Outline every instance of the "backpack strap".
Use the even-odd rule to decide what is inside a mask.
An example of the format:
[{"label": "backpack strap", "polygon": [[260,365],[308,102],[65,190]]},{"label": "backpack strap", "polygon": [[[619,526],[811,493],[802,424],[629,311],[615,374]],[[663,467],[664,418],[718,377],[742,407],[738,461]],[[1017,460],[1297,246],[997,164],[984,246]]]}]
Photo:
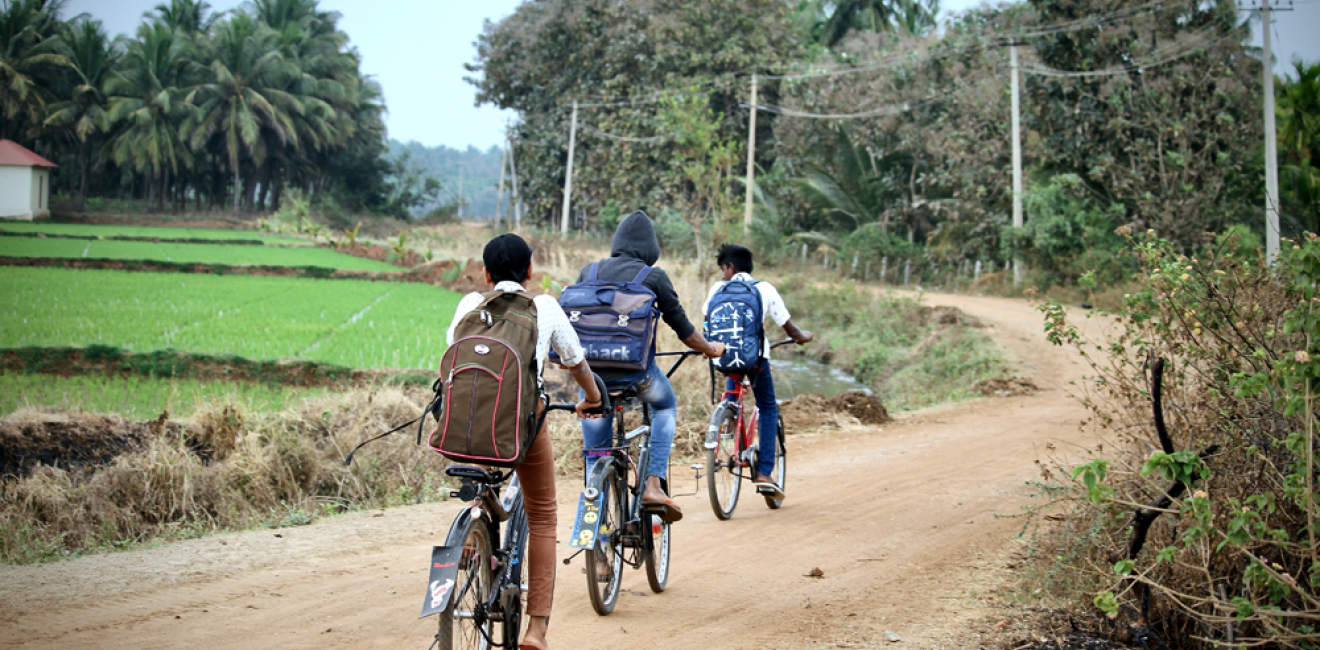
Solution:
[{"label": "backpack strap", "polygon": [[593,281],[597,279],[597,269],[599,262],[592,262],[589,266],[589,271],[587,276],[586,281]]},{"label": "backpack strap", "polygon": [[634,284],[641,284],[644,280],[649,274],[653,267],[646,264],[639,272],[632,282]]}]

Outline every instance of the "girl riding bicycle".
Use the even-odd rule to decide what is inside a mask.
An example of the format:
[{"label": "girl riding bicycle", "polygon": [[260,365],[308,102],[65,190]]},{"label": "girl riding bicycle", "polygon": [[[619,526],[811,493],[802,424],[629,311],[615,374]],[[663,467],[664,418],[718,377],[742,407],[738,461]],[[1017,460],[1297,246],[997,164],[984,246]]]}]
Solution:
[{"label": "girl riding bicycle", "polygon": [[[524,459],[515,469],[521,486],[528,525],[527,569],[528,573],[527,605],[528,627],[519,648],[523,650],[547,650],[546,634],[554,590],[556,530],[557,523],[554,455],[549,436],[543,423]],[[587,409],[600,408],[602,398],[577,336],[555,298],[547,294],[533,297],[536,310],[537,341],[535,351],[539,379],[551,346],[585,394],[575,409],[580,418],[600,418],[599,414],[589,414]],[[494,291],[526,292],[525,284],[532,273],[532,248],[519,236],[509,233],[493,238],[483,250],[486,280]],[[482,303],[483,295],[475,292],[464,297],[459,304],[447,334],[447,343],[453,345],[455,326],[463,317]]]}]

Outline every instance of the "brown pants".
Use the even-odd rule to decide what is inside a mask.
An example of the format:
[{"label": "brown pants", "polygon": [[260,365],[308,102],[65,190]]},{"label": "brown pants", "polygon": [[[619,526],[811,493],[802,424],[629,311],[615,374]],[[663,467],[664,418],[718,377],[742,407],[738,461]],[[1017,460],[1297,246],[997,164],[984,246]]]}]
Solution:
[{"label": "brown pants", "polygon": [[524,508],[528,519],[529,536],[526,563],[528,575],[527,616],[550,616],[556,568],[557,503],[555,489],[555,469],[553,449],[547,427],[543,425],[521,464],[515,470],[521,484]]}]

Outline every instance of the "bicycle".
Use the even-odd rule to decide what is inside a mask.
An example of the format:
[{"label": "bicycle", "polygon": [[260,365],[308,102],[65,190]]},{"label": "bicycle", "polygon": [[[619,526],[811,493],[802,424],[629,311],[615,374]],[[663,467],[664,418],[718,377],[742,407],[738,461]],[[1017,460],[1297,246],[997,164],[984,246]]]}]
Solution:
[{"label": "bicycle", "polygon": [[[707,466],[706,475],[709,499],[714,513],[719,520],[727,520],[732,517],[740,495],[742,480],[755,482],[759,451],[759,414],[754,399],[747,403],[743,399],[751,393],[751,381],[746,375],[731,373],[727,376],[734,381],[734,388],[725,390],[711,417],[705,442]],[[781,490],[786,486],[786,452],[784,424],[781,416],[777,424],[777,451],[775,467],[772,476]],[[773,495],[763,493],[768,507],[775,510],[781,507],[784,499],[775,499]],[[771,349],[795,342],[790,338],[776,341],[771,345]],[[712,370],[712,383],[716,379]]]},{"label": "bicycle", "polygon": [[[461,487],[449,495],[465,502],[477,502],[460,510],[449,530],[445,545],[433,548],[427,594],[420,617],[440,613],[437,635],[427,650],[487,649],[496,647],[516,649],[521,625],[524,586],[522,572],[529,530],[519,480],[513,471],[454,464],[446,469],[446,475],[461,479]],[[542,418],[554,411],[575,411],[573,403],[548,403]],[[500,487],[511,478],[508,487],[500,496]],[[507,522],[501,541],[500,524]],[[596,378],[603,394],[603,382]],[[608,408],[608,397],[601,408]]]},{"label": "bicycle", "polygon": [[[653,592],[660,593],[666,589],[669,575],[670,524],[659,517],[663,510],[645,507],[641,499],[648,478],[647,469],[650,453],[651,408],[639,399],[635,387],[611,392],[615,416],[615,438],[613,447],[582,451],[588,463],[585,472],[585,488],[580,496],[570,547],[578,550],[563,562],[567,564],[580,553],[585,555],[589,600],[599,616],[609,615],[615,607],[621,587],[622,568],[625,563],[637,570],[645,564],[648,583]],[[625,408],[641,406],[642,425],[625,433],[622,414]],[[671,376],[688,356],[699,354],[693,351],[656,354],[680,357],[665,375]],[[608,566],[609,574],[603,581],[597,575],[599,566]],[[660,477],[664,490],[669,493],[668,477]]]}]

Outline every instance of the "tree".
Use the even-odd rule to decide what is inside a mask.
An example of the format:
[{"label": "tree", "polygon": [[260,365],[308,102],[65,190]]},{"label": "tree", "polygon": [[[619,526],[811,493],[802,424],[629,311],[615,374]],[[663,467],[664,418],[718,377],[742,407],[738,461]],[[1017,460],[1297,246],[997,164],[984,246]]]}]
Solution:
[{"label": "tree", "polygon": [[5,89],[0,94],[0,137],[29,141],[38,135],[46,106],[56,100],[51,88],[70,63],[67,57],[60,52],[60,16],[65,0],[2,0],[0,7],[0,88]]},{"label": "tree", "polygon": [[[533,218],[550,219],[562,200],[571,103],[610,99],[612,104],[581,107],[574,167],[574,204],[591,215],[611,200],[630,207],[674,201],[672,178],[677,170],[679,156],[675,133],[666,132],[656,120],[660,94],[667,89],[695,87],[720,119],[720,140],[745,139],[748,72],[755,67],[772,68],[793,60],[801,47],[788,5],[780,0],[710,0],[702,3],[679,0],[548,0],[521,4],[513,14],[497,23],[487,23],[477,42],[477,61],[469,66],[479,102],[519,111],[520,119],[511,129],[519,168],[538,172],[520,177],[520,189]],[[758,142],[773,142],[774,118],[762,113],[758,120]],[[773,104],[778,98],[778,83],[763,83],[760,100]],[[758,161],[768,166],[773,160],[772,147],[758,148]]]},{"label": "tree", "polygon": [[181,126],[195,109],[185,101],[185,88],[182,84],[190,61],[185,54],[186,42],[180,40],[165,24],[142,25],[138,31],[138,38],[128,43],[121,67],[107,80],[106,89],[110,99],[110,119],[119,126],[110,143],[109,156],[118,165],[128,167],[148,177],[148,209],[156,209],[157,190],[167,185],[169,174],[192,164],[194,154],[182,137]]},{"label": "tree", "polygon": [[261,134],[263,129],[272,132],[281,145],[297,144],[297,133],[290,115],[303,113],[304,108],[299,99],[282,89],[283,82],[297,71],[275,46],[276,36],[272,29],[247,14],[238,14],[216,27],[216,34],[207,46],[214,59],[210,66],[210,79],[190,92],[186,101],[197,104],[196,117],[189,124],[189,138],[193,147],[201,148],[211,137],[219,137],[223,142],[233,179],[233,212],[239,212],[240,162],[244,154],[251,157],[254,168],[263,164],[267,150]]},{"label": "tree", "polygon": [[92,164],[92,153],[110,130],[112,123],[106,86],[122,56],[120,44],[111,41],[103,29],[101,22],[84,16],[63,27],[63,44],[74,78],[67,98],[52,104],[43,125],[61,130],[77,151],[79,180],[76,208],[81,211],[87,194],[89,170]]},{"label": "tree", "polygon": [[1320,63],[1307,64],[1295,59],[1293,63],[1297,79],[1280,79],[1276,81],[1278,136],[1283,191],[1282,212],[1285,219],[1292,222],[1296,229],[1320,233]]},{"label": "tree", "polygon": [[[681,213],[693,232],[697,260],[705,261],[706,240],[712,235],[717,242],[727,236],[728,218],[732,212],[732,198],[727,189],[731,167],[739,148],[733,141],[722,139],[721,116],[714,114],[703,95],[690,93],[663,101],[658,123],[664,130],[674,135],[678,157],[670,181],[673,186],[671,193],[679,199]],[[708,222],[714,227],[710,236],[703,230]]]}]

